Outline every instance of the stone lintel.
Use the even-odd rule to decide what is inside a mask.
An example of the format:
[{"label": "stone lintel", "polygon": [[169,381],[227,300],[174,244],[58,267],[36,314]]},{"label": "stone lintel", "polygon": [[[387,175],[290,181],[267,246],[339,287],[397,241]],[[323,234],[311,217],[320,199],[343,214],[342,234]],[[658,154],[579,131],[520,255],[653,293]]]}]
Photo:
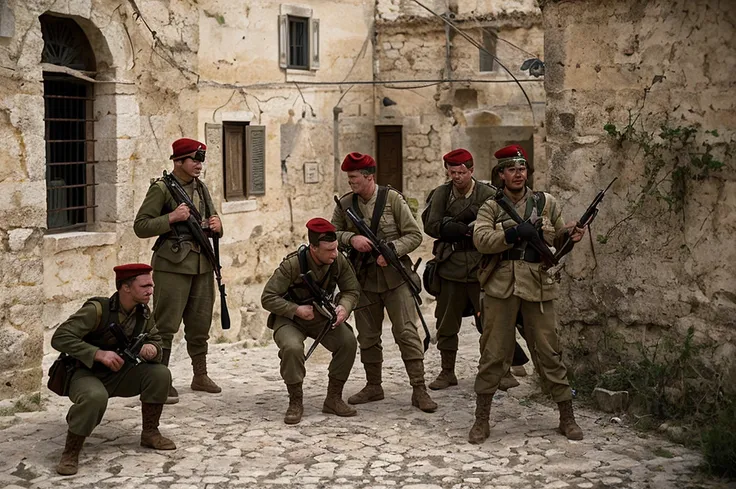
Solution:
[{"label": "stone lintel", "polygon": [[67,232],[69,233],[49,234],[44,236],[44,253],[53,254],[74,249],[114,245],[117,241],[117,237],[116,233],[102,232]]},{"label": "stone lintel", "polygon": [[234,201],[226,202],[222,202],[221,207],[222,207],[221,212],[223,215],[228,214],[232,214],[244,212],[249,212],[256,211],[258,207],[257,200],[253,199],[246,200]]}]

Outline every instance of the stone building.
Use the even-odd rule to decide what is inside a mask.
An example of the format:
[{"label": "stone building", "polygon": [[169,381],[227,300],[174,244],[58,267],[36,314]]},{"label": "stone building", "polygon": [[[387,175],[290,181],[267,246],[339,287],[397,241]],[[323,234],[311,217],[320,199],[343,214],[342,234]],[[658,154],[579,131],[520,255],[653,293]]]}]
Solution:
[{"label": "stone building", "polygon": [[[492,148],[510,140],[524,143],[540,163],[544,96],[539,79],[523,82],[531,102],[478,48],[446,29],[439,20],[408,0],[340,0],[303,0],[298,2],[161,0],[0,0],[0,206],[0,401],[39,391],[42,380],[41,359],[53,329],[89,296],[106,295],[113,289],[112,268],[116,263],[149,260],[152,240],[138,240],[131,224],[151,180],[169,168],[170,143],[181,136],[198,138],[209,145],[204,175],[223,220],[225,236],[220,245],[233,327],[224,333],[219,327],[219,303],[212,331],[216,341],[259,341],[267,337],[259,304],[260,286],[285,254],[305,239],[304,222],[315,215],[330,216],[333,195],[346,189],[344,179],[336,169],[345,152],[356,151],[378,154],[380,183],[392,183],[421,203],[428,190],[444,181],[440,155],[462,144],[475,151],[480,176],[488,176]],[[518,69],[525,57],[542,56],[541,17],[532,0],[495,1],[428,1],[428,5],[498,55],[519,78],[530,78]]]}]

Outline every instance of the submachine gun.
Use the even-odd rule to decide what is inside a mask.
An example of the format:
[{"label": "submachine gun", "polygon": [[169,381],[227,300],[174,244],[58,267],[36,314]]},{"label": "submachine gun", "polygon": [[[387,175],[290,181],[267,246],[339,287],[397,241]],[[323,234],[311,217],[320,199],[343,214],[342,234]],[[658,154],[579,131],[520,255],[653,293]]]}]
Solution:
[{"label": "submachine gun", "polygon": [[220,295],[221,309],[221,325],[223,330],[230,329],[230,319],[229,312],[227,307],[225,286],[222,282],[221,267],[219,259],[219,236],[213,233],[212,240],[212,244],[200,225],[203,220],[201,215],[188,195],[175,178],[164,170],[162,179],[172,196],[177,205],[184,203],[189,207],[190,213],[189,217],[185,222],[192,235],[199,245],[202,252],[213,267]]},{"label": "submachine gun", "polygon": [[145,332],[140,334],[132,341],[128,340],[121,327],[115,323],[110,323],[109,328],[117,342],[117,346],[116,353],[127,363],[129,363],[133,366],[137,365],[142,362],[140,355],[140,351],[142,347],[148,339],[149,335]]},{"label": "submachine gun", "polygon": [[[431,337],[430,333],[422,314],[420,307],[422,300],[420,296],[421,286],[413,280],[403,263],[400,260],[393,244],[377,237],[367,224],[357,215],[350,206],[343,211],[358,230],[360,234],[368,239],[377,253],[383,256],[387,263],[396,270],[409,286],[416,310],[425,333],[424,344],[424,351],[428,350]],[[342,208],[339,198],[335,195],[334,199],[340,209]],[[415,264],[415,271],[421,262],[420,257]]]},{"label": "submachine gun", "polygon": [[308,350],[305,356],[305,362],[306,362],[326,335],[334,326],[338,316],[335,305],[327,292],[316,284],[313,278],[313,272],[310,270],[305,273],[299,274],[302,280],[310,292],[313,298],[312,306],[327,319],[324,326]]}]

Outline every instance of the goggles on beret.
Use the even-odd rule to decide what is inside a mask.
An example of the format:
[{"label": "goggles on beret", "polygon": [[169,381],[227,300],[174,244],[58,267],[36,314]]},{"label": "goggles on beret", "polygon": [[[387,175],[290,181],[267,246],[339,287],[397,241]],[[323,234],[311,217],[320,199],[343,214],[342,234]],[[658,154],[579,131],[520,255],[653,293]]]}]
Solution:
[{"label": "goggles on beret", "polygon": [[205,158],[206,152],[203,148],[198,148],[193,155],[192,158],[195,161],[201,162],[205,162]]},{"label": "goggles on beret", "polygon": [[505,159],[499,161],[498,166],[499,170],[502,170],[506,168],[514,167],[523,168],[527,168],[527,161],[522,157],[513,157]]}]

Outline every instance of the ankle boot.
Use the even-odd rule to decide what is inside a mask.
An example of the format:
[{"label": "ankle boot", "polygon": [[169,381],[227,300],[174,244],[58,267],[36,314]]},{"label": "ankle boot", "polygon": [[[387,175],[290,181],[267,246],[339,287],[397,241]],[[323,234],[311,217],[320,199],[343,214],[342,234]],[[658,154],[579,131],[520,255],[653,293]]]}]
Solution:
[{"label": "ankle boot", "polygon": [[289,424],[296,424],[300,422],[303,414],[303,397],[302,382],[292,384],[287,384],[287,388],[289,395],[289,405],[285,414],[284,423]]},{"label": "ankle boot", "polygon": [[435,411],[438,406],[430,397],[425,386],[423,360],[405,360],[404,363],[413,389],[411,401],[412,405],[425,412],[431,413]]},{"label": "ankle boot", "polygon": [[582,440],[584,436],[582,430],[576,422],[573,411],[572,400],[560,402],[559,401],[558,406],[560,414],[560,420],[559,431],[570,440]]},{"label": "ankle boot", "polygon": [[503,390],[501,391],[506,391],[511,388],[519,386],[520,384],[516,378],[512,375],[510,371],[508,371],[505,376],[501,378],[498,389]]},{"label": "ankle boot", "polygon": [[365,363],[364,367],[366,375],[366,379],[367,383],[363,389],[349,398],[348,403],[353,405],[366,403],[384,399],[384,392],[381,386],[382,380],[381,375],[382,363]]},{"label": "ankle boot", "polygon": [[492,402],[493,394],[477,394],[475,416],[475,422],[469,433],[468,440],[470,444],[481,444],[490,436],[490,429],[489,418]]},{"label": "ankle boot", "polygon": [[445,350],[440,350],[441,358],[441,366],[442,370],[438,376],[428,387],[433,390],[440,390],[458,384],[454,371],[456,360],[457,351]]},{"label": "ankle boot", "polygon": [[198,391],[202,391],[210,393],[221,393],[221,388],[216,384],[215,384],[207,374],[206,354],[202,354],[192,357],[193,378],[191,385],[192,390]]},{"label": "ankle boot", "polygon": [[164,405],[160,404],[142,403],[142,421],[141,446],[151,448],[158,450],[172,450],[176,449],[175,443],[161,434],[158,429],[160,419]]},{"label": "ankle boot", "polygon": [[329,376],[327,395],[324,401],[322,412],[324,413],[333,414],[344,417],[349,417],[354,416],[358,413],[355,409],[345,404],[342,398],[343,389],[345,382]]},{"label": "ankle boot", "polygon": [[62,475],[75,475],[78,471],[78,457],[86,437],[72,433],[71,431],[68,431],[64,450],[60,461],[56,468],[57,472]]},{"label": "ankle boot", "polygon": [[[173,383],[173,377],[172,382],[169,386],[169,390],[167,399],[164,404],[175,404],[179,402],[178,391],[174,388]],[[161,363],[166,366],[169,366],[171,351],[170,349],[162,349],[162,359]]]}]

